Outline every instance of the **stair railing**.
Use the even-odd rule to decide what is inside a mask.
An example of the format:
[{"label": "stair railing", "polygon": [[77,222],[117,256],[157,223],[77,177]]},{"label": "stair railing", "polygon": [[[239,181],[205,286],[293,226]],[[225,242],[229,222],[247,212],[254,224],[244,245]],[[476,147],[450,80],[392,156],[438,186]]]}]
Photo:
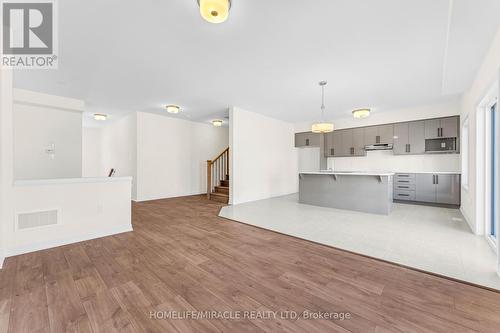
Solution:
[{"label": "stair railing", "polygon": [[224,181],[229,174],[229,146],[215,158],[212,160],[207,160],[207,198],[210,199],[211,193],[215,190],[215,186],[219,186],[219,185],[223,179]]}]

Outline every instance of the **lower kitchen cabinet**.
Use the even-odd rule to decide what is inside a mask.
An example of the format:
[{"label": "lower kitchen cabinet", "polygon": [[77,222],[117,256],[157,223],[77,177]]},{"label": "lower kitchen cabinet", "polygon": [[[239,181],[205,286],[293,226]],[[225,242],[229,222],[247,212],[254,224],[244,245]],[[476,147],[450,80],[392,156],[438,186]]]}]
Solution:
[{"label": "lower kitchen cabinet", "polygon": [[435,182],[435,174],[416,174],[416,201],[435,203],[437,202],[437,188]]},{"label": "lower kitchen cabinet", "polygon": [[436,183],[437,187],[436,196],[436,203],[459,205],[460,203],[460,175],[449,175],[437,174],[436,177]]},{"label": "lower kitchen cabinet", "polygon": [[460,174],[443,174],[421,173],[416,174],[396,174],[394,184],[394,199],[430,203],[456,205],[460,205]]}]

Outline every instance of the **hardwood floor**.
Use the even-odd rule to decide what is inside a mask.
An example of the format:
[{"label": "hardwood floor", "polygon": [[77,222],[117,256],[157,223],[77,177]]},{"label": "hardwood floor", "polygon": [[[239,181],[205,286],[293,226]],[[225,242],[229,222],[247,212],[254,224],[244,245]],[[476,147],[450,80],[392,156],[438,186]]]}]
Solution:
[{"label": "hardwood floor", "polygon": [[[353,254],[216,217],[221,205],[202,196],[195,196],[133,204],[134,232],[117,235],[23,255],[7,258],[0,273],[0,332],[193,332],[247,332],[270,331],[307,332],[500,332],[500,294],[396,266]],[[161,315],[173,310],[180,311],[263,311],[277,311],[277,319],[160,319]],[[279,311],[348,312],[352,318],[343,320],[280,319]]]}]

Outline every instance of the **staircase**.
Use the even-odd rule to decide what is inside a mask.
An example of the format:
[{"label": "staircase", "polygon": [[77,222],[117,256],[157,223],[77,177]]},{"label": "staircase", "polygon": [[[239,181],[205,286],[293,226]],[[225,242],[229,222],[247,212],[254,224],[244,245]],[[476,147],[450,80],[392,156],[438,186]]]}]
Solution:
[{"label": "staircase", "polygon": [[211,160],[207,160],[207,199],[227,204],[229,201],[229,184],[230,180],[229,171],[229,148],[226,148],[223,152],[218,155],[215,159]]}]

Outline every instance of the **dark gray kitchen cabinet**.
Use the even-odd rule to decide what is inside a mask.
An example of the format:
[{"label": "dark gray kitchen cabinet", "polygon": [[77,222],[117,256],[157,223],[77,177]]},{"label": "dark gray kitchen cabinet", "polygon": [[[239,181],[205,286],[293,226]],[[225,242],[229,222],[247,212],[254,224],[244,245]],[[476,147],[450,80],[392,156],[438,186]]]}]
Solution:
[{"label": "dark gray kitchen cabinet", "polygon": [[451,138],[455,138],[459,136],[459,117],[457,116],[442,118],[425,120],[425,139]]},{"label": "dark gray kitchen cabinet", "polygon": [[447,138],[451,138],[458,137],[460,124],[459,123],[459,117],[449,117],[445,118],[441,118],[441,137]]},{"label": "dark gray kitchen cabinet", "polygon": [[460,203],[460,175],[449,175],[437,174],[436,177],[436,183],[437,187],[436,196],[436,203],[459,205]]},{"label": "dark gray kitchen cabinet", "polygon": [[382,125],[366,127],[364,134],[365,145],[382,144],[386,144],[393,143],[394,130],[394,126],[392,123],[387,125]]},{"label": "dark gray kitchen cabinet", "polygon": [[409,138],[409,123],[398,123],[394,125],[394,137],[393,154],[398,155],[402,155],[409,154],[408,150]]},{"label": "dark gray kitchen cabinet", "polygon": [[425,120],[425,139],[430,139],[439,138],[441,124],[440,119],[428,119],[430,120]]},{"label": "dark gray kitchen cabinet", "polygon": [[416,174],[416,201],[443,204],[460,205],[460,175],[456,174]]},{"label": "dark gray kitchen cabinet", "polygon": [[324,153],[325,157],[332,157],[331,152],[331,151],[333,140],[332,135],[333,137],[333,132],[328,133],[324,134],[323,138],[324,140]]},{"label": "dark gray kitchen cabinet", "polygon": [[320,141],[321,135],[317,133],[309,132],[303,132],[301,133],[295,133],[295,147],[319,147],[320,145]]},{"label": "dark gray kitchen cabinet", "polygon": [[435,203],[436,201],[436,193],[435,174],[416,174],[416,201]]},{"label": "dark gray kitchen cabinet", "polygon": [[409,154],[425,154],[425,121],[415,121],[409,123]]},{"label": "dark gray kitchen cabinet", "polygon": [[365,146],[368,145],[372,145],[377,143],[378,129],[377,126],[372,126],[368,127],[365,127],[364,139],[365,141]]},{"label": "dark gray kitchen cabinet", "polygon": [[394,126],[394,142],[393,153],[396,155],[421,154],[425,153],[425,138],[424,121],[413,121],[415,122],[401,123],[396,123]]},{"label": "dark gray kitchen cabinet", "polygon": [[353,139],[353,131],[349,129],[345,129],[347,130],[340,130],[341,140],[341,155],[344,156],[353,156],[354,154]]},{"label": "dark gray kitchen cabinet", "polygon": [[364,148],[364,128],[355,128],[351,129],[346,129],[335,131],[339,133],[334,134],[334,142],[335,140],[335,135],[338,137],[337,142],[340,142],[340,145],[333,145],[334,150],[333,152],[333,156],[343,157],[356,156],[365,156],[366,154]]},{"label": "dark gray kitchen cabinet", "polygon": [[333,139],[332,146],[332,156],[335,157],[342,156],[342,135],[341,131],[337,131],[339,130],[333,132],[332,141]]},{"label": "dark gray kitchen cabinet", "polygon": [[[459,116],[422,120],[391,124],[379,125],[336,130],[330,133],[324,135],[324,156],[329,157],[362,156],[366,156],[365,146],[379,144],[393,144],[393,155],[458,153],[460,144],[459,120]],[[319,143],[322,139],[315,140],[309,139],[309,145]],[[300,146],[308,146],[304,141],[307,137],[304,139],[299,138],[296,142],[302,142]]]},{"label": "dark gray kitchen cabinet", "polygon": [[325,156],[328,157],[337,157],[342,156],[342,135],[341,131],[337,130],[332,132],[331,132],[324,135],[325,141]]},{"label": "dark gray kitchen cabinet", "polygon": [[379,143],[384,144],[388,144],[393,143],[393,139],[394,133],[393,135],[394,129],[394,125],[392,124],[388,124],[390,125],[385,125],[377,126],[378,128]]},{"label": "dark gray kitchen cabinet", "polygon": [[364,128],[354,128],[352,134],[353,140],[354,155],[357,156],[365,156],[366,152],[364,148],[364,132],[365,134]]}]

